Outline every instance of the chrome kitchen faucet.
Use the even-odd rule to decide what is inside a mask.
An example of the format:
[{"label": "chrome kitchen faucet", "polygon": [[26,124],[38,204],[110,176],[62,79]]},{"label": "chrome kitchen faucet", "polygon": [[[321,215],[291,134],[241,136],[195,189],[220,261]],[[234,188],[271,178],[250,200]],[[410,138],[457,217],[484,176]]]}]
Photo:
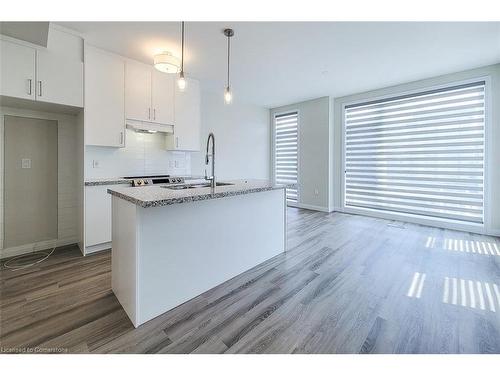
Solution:
[{"label": "chrome kitchen faucet", "polygon": [[[205,180],[206,180],[210,181],[210,185],[212,189],[215,188],[216,184],[215,173],[215,138],[213,133],[209,133],[207,141],[206,150],[205,165],[208,165],[210,157],[212,158],[212,174],[211,176],[207,176],[207,171],[205,167]],[[210,139],[212,139],[212,149],[211,156],[209,153]]]}]

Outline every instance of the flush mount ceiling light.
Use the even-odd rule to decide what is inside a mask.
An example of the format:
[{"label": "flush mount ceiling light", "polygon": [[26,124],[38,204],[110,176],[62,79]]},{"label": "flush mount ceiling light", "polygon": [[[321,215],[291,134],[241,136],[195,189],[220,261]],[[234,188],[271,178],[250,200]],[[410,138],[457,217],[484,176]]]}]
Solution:
[{"label": "flush mount ceiling light", "polygon": [[179,59],[174,56],[169,51],[164,51],[154,56],[154,65],[156,69],[162,72],[167,73],[178,73],[180,64],[179,63]]},{"label": "flush mount ceiling light", "polygon": [[179,78],[178,77],[177,84],[180,91],[184,91],[186,87],[186,81],[184,75],[184,21],[182,21],[181,24],[181,62]]},{"label": "flush mount ceiling light", "polygon": [[230,38],[234,36],[234,30],[229,28],[225,29],[224,29],[223,33],[227,38],[227,82],[226,87],[224,93],[224,100],[226,104],[230,104],[232,101],[232,92],[230,86]]}]

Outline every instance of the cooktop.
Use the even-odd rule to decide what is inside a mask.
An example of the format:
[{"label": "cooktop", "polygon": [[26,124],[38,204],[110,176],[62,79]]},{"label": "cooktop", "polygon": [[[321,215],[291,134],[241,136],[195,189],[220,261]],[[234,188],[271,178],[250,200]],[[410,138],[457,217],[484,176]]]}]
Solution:
[{"label": "cooktop", "polygon": [[153,178],[161,178],[170,177],[170,175],[166,174],[168,175],[152,175],[140,176],[136,176],[122,177],[125,179],[136,179]]}]

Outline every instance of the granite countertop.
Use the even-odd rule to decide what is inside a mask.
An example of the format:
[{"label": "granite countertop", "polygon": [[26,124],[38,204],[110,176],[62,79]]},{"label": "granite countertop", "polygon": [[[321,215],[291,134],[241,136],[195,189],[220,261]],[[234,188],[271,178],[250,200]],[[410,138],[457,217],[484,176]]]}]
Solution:
[{"label": "granite countertop", "polygon": [[[126,179],[122,177],[110,177],[108,178],[100,178],[86,179],[84,184],[86,185],[84,186],[91,186],[112,185],[117,185],[124,184],[131,185],[132,181],[131,179]],[[190,180],[203,179],[203,177],[201,176],[174,176],[177,177],[182,177],[186,180]]]},{"label": "granite countertop", "polygon": [[156,207],[189,202],[227,197],[272,190],[285,189],[286,185],[277,185],[267,180],[233,180],[229,181],[218,181],[232,185],[218,186],[213,190],[209,187],[203,187],[188,189],[174,190],[163,187],[161,185],[140,187],[131,187],[119,186],[107,189],[108,193],[128,201],[144,208],[152,207]]},{"label": "granite countertop", "polygon": [[110,185],[131,184],[131,180],[129,179],[125,179],[120,177],[116,177],[114,178],[104,178],[86,179],[84,184],[86,185],[84,186],[93,186]]}]

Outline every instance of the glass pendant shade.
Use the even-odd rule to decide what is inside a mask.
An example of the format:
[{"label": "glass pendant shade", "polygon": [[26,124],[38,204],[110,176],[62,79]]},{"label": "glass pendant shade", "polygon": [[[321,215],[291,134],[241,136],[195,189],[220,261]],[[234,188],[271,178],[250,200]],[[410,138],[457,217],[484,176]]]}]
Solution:
[{"label": "glass pendant shade", "polygon": [[179,78],[178,77],[177,83],[178,87],[181,92],[185,90],[187,85],[186,78],[185,80],[184,74],[185,73],[181,72]]},{"label": "glass pendant shade", "polygon": [[230,87],[226,87],[225,91],[224,92],[224,100],[225,104],[231,104],[232,100],[232,93],[230,89]]}]

